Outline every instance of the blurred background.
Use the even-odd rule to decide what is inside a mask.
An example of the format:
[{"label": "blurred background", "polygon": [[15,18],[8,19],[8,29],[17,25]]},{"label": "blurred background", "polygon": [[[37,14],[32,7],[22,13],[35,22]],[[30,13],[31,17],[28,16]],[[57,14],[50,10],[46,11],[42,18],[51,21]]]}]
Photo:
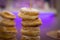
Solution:
[{"label": "blurred background", "polygon": [[[40,10],[49,11],[53,10],[51,11],[54,11],[56,9],[57,9],[58,4],[57,6],[58,3],[57,0],[32,0],[33,6],[31,7],[36,8]],[[9,7],[9,10],[13,8],[16,9],[20,9],[22,7],[29,7],[30,3],[29,0],[0,0],[0,8],[3,9],[8,9]],[[36,2],[36,3],[35,4],[35,2]]]},{"label": "blurred background", "polygon": [[[39,18],[41,18],[43,24],[40,26],[41,32],[41,40],[56,40],[49,37],[48,38],[46,34],[51,31],[55,30],[59,30],[60,28],[60,0],[32,0],[32,4],[33,4],[32,8],[34,8],[40,10],[40,13]],[[19,8],[25,7],[29,7],[30,5],[30,0],[0,0],[0,12],[4,10],[11,11],[14,15],[15,13],[16,19],[15,20],[16,24],[16,28],[17,28],[19,34],[18,35],[20,35],[20,33],[19,33],[22,26],[21,26],[19,22],[21,22],[21,19],[17,16],[19,15],[17,15],[19,10],[21,9]],[[19,40],[20,37],[18,36],[18,40]]]}]

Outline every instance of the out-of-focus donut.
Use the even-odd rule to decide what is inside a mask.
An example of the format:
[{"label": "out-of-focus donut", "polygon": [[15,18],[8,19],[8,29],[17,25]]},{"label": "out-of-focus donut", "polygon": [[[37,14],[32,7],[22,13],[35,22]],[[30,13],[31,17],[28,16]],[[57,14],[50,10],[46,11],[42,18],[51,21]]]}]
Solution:
[{"label": "out-of-focus donut", "polygon": [[0,16],[4,17],[2,18],[11,19],[15,19],[16,17],[11,13],[7,11],[5,11],[1,13]]}]

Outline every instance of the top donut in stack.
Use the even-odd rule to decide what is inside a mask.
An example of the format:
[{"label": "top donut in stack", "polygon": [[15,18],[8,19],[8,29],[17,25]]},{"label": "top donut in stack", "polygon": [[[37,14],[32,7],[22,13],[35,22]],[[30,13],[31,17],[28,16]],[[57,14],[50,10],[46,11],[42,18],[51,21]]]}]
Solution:
[{"label": "top donut in stack", "polygon": [[15,15],[8,11],[4,11],[2,12],[1,12],[0,16],[5,19],[8,19],[13,20],[17,17],[13,16]]},{"label": "top donut in stack", "polygon": [[5,11],[0,14],[0,15],[2,18],[2,19],[1,23],[5,26],[15,26],[15,24],[14,20],[16,17],[11,13],[7,11]]}]

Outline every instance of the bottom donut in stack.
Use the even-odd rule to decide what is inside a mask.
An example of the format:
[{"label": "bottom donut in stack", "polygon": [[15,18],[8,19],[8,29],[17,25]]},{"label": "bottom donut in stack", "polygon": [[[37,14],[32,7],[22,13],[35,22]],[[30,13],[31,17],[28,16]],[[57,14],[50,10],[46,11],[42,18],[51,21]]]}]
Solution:
[{"label": "bottom donut in stack", "polygon": [[4,31],[2,31],[0,33],[0,39],[7,40],[15,40],[16,38],[16,32],[15,28],[11,27],[10,27],[6,28],[7,29],[5,30],[2,29],[6,29],[5,28],[1,29]]},{"label": "bottom donut in stack", "polygon": [[21,40],[40,40],[40,36],[34,37],[22,35],[22,36]]},{"label": "bottom donut in stack", "polygon": [[35,27],[22,27],[21,31],[22,35],[21,40],[40,40],[40,28],[38,27],[33,28]]},{"label": "bottom donut in stack", "polygon": [[[39,28],[35,28],[33,29],[32,27],[32,31],[30,27],[28,30],[28,27],[26,31],[26,29],[21,29],[21,33],[24,35],[31,36],[39,36],[40,35],[40,31]],[[35,29],[37,30],[34,30]]]}]

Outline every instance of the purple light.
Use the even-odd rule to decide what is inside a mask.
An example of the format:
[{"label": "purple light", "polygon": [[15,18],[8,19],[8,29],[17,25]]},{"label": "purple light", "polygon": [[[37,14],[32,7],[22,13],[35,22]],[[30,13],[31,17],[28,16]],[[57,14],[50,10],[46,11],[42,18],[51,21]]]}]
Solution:
[{"label": "purple light", "polygon": [[[58,27],[56,27],[57,23],[57,18],[53,15],[55,14],[50,13],[52,14],[48,13],[50,14],[40,14],[39,17],[40,19],[41,17],[42,23],[41,27],[40,25],[41,37],[42,39],[45,38],[45,34],[49,31],[54,30]],[[13,12],[16,16],[15,23],[16,21],[16,28],[18,32],[18,35],[22,35],[20,33],[20,31],[22,27],[21,23],[22,19],[18,17],[17,13],[18,15],[18,12]],[[19,38],[19,37],[18,36],[18,38]]]},{"label": "purple light", "polygon": [[[39,18],[41,18],[41,19],[43,23],[47,21],[45,20],[51,20],[53,18],[54,14],[52,13],[44,14],[40,13]],[[16,21],[16,27],[19,32],[22,27],[21,23],[22,19],[18,17],[17,13],[18,15],[18,12],[13,12],[16,16],[15,23]]]},{"label": "purple light", "polygon": [[39,15],[39,18],[44,19],[49,19],[53,17],[54,16],[56,15],[52,12],[44,12],[46,13],[41,12]]}]

